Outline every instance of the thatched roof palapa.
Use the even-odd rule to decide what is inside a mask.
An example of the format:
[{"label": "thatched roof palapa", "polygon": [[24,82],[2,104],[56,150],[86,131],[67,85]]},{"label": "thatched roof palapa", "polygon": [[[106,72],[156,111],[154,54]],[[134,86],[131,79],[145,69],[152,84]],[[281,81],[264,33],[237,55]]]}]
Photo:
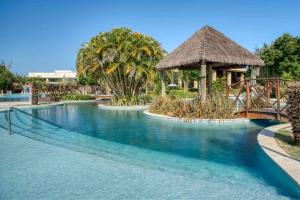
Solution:
[{"label": "thatched roof palapa", "polygon": [[246,49],[242,47],[227,37],[213,28],[209,26],[205,26],[195,33],[186,41],[169,54],[157,64],[156,68],[160,69],[177,68],[181,69],[193,67],[197,67],[203,60],[208,64],[214,64],[215,67],[220,66],[232,65],[247,66],[263,66],[264,62],[258,57]]}]

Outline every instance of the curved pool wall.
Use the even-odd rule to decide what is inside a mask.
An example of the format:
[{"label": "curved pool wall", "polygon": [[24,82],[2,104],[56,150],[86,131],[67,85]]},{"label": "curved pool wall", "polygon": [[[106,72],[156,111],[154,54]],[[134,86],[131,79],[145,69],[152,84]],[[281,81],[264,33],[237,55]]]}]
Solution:
[{"label": "curved pool wall", "polygon": [[156,118],[160,120],[170,120],[178,122],[195,123],[201,124],[210,123],[208,124],[216,123],[221,124],[228,123],[232,124],[245,123],[243,122],[249,123],[250,121],[250,119],[244,118],[223,119],[194,119],[182,118],[165,115],[153,113],[149,112],[149,110],[144,110],[143,112],[147,117]]},{"label": "curved pool wall", "polygon": [[[228,195],[228,199],[246,194],[245,198],[256,197],[263,199],[279,199],[285,197],[296,198],[300,197],[299,187],[276,165],[267,157],[257,144],[256,136],[261,129],[276,123],[272,121],[259,120],[241,124],[192,124],[160,120],[145,117],[141,111],[106,111],[98,109],[96,104],[90,103],[88,104],[69,104],[62,106],[47,107],[35,109],[25,109],[27,112],[61,126],[57,126],[35,118],[18,111],[11,112],[13,131],[30,138],[70,149],[94,154],[120,162],[125,162],[145,168],[150,168],[189,177],[196,177],[206,185],[207,192],[217,188],[222,189],[226,188],[227,193],[218,195]],[[1,126],[5,126],[6,117],[5,113],[0,113]]]}]

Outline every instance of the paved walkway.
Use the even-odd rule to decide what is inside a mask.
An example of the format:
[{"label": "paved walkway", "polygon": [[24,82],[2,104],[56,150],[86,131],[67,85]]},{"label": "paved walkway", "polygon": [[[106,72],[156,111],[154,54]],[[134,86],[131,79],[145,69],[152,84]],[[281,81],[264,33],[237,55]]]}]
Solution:
[{"label": "paved walkway", "polygon": [[288,155],[277,143],[274,138],[276,132],[281,129],[285,129],[290,127],[290,124],[281,124],[279,125],[272,126],[264,129],[259,133],[258,137],[258,141],[262,148],[266,153],[269,157],[270,157],[283,169],[297,182],[300,187],[300,161],[297,160]]},{"label": "paved walkway", "polygon": [[6,109],[10,107],[17,106],[27,106],[32,104],[28,101],[26,101],[22,102],[24,101],[20,101],[18,102],[0,102],[0,110],[2,110]]}]

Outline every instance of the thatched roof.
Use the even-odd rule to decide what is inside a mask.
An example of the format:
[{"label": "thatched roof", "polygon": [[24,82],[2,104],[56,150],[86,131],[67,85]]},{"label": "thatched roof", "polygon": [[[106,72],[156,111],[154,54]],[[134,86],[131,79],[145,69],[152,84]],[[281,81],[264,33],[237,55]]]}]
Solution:
[{"label": "thatched roof", "polygon": [[180,68],[197,67],[203,61],[209,64],[210,63],[215,65],[213,66],[239,65],[244,66],[248,65],[255,66],[263,66],[264,62],[258,57],[236,43],[221,33],[209,26],[205,26],[195,33],[186,41],[169,54],[156,65],[158,69],[176,68]]}]

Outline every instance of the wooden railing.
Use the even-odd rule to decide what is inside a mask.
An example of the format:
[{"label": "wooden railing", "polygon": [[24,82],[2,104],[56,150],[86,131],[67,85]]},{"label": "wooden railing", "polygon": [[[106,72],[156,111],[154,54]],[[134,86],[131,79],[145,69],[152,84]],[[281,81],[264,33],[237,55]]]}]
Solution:
[{"label": "wooden railing", "polygon": [[268,113],[276,114],[276,118],[279,119],[281,115],[286,116],[286,112],[287,104],[286,105],[287,96],[286,92],[287,86],[293,81],[277,78],[260,78],[256,79],[247,79],[243,81],[235,83],[231,85],[227,86],[227,97],[233,99],[238,106],[238,112],[245,112],[247,118],[249,111],[256,111]]}]

